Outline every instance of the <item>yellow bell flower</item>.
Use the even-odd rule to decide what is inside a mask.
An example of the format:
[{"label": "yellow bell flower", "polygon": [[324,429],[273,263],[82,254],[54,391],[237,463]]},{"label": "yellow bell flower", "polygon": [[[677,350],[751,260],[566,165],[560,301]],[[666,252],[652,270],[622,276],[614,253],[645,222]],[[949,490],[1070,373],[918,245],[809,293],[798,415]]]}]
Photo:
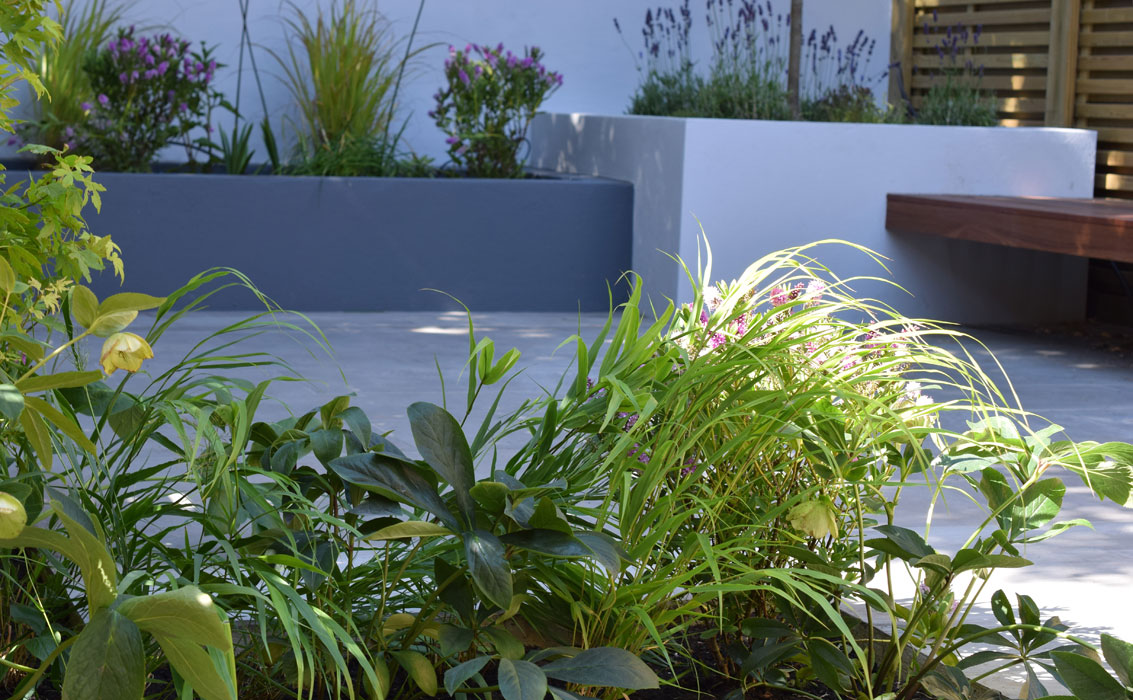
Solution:
[{"label": "yellow bell flower", "polygon": [[152,349],[146,341],[136,334],[125,332],[118,332],[108,337],[102,347],[100,362],[102,369],[108,376],[118,369],[123,369],[129,372],[135,372],[140,368],[142,361],[154,357]]}]

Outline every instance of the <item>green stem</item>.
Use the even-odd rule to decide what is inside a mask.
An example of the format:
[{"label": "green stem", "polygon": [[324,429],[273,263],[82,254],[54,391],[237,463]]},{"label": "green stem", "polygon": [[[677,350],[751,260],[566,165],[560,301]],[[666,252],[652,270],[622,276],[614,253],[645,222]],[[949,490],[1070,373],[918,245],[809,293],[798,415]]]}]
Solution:
[{"label": "green stem", "polygon": [[83,333],[60,346],[29,369],[16,381],[17,384],[30,376],[40,369],[66,349],[85,337],[91,334],[91,330],[87,329]]}]

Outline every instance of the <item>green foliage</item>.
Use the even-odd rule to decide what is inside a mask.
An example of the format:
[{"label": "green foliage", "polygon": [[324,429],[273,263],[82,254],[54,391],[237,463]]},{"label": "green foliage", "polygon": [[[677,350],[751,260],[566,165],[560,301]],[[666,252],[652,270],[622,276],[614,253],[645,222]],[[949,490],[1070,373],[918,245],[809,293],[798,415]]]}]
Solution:
[{"label": "green foliage", "polygon": [[386,133],[393,114],[392,96],[402,64],[396,57],[397,42],[392,39],[386,20],[377,11],[353,0],[346,0],[342,3],[333,3],[325,14],[321,7],[314,19],[292,4],[293,16],[287,20],[289,46],[287,58],[276,57],[285,72],[287,85],[300,110],[301,119],[297,127],[301,148],[317,151],[328,148],[334,149],[345,143],[373,143]]},{"label": "green foliage", "polygon": [[449,156],[453,166],[471,177],[505,178],[522,176],[523,161],[518,155],[525,142],[527,129],[541,104],[562,84],[562,76],[545,68],[540,62],[544,53],[537,47],[526,48],[522,56],[504,50],[502,43],[495,47],[472,44],[460,51],[451,45],[444,66],[446,84],[436,95],[436,105],[430,115],[447,138]]},{"label": "green foliage", "polygon": [[942,73],[921,99],[920,109],[916,110],[915,123],[940,125],[996,126],[998,122],[994,98],[981,90],[975,77],[951,69]]},{"label": "green foliage", "polygon": [[172,144],[184,146],[191,165],[199,151],[211,155],[211,144],[206,137],[191,138],[194,129],[211,129],[212,111],[221,101],[220,94],[210,86],[218,65],[211,57],[211,50],[202,44],[200,51],[190,51],[190,42],[168,35],[135,38],[134,27],[118,30],[117,39],[87,55],[83,64],[95,98],[82,106],[87,116],[73,127],[78,150],[91,153],[98,168],[125,171],[146,171],[162,148]]},{"label": "green foliage", "polygon": [[884,110],[878,107],[871,91],[861,86],[844,85],[828,92],[817,99],[804,101],[802,111],[804,119],[811,121],[869,123],[899,123],[903,120],[900,111],[896,109]]},{"label": "green foliage", "polygon": [[94,104],[96,95],[83,68],[86,57],[108,43],[114,37],[114,27],[122,22],[128,4],[103,0],[93,0],[80,8],[76,2],[70,1],[62,4],[61,12],[63,40],[59,42],[47,42],[42,45],[38,60],[39,72],[51,100],[37,100],[32,104],[33,118],[21,132],[26,140],[60,149],[66,144],[74,145],[74,128],[87,119],[83,103]]}]

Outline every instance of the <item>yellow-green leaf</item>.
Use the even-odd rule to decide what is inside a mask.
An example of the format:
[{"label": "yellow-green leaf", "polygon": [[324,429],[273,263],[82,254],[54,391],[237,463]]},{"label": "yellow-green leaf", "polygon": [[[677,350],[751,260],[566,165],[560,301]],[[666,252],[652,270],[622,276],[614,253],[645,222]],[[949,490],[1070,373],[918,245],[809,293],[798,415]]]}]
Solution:
[{"label": "yellow-green leaf", "polygon": [[126,292],[113,295],[104,300],[98,307],[98,315],[132,311],[136,312],[158,307],[165,301],[165,297],[157,297],[139,293]]},{"label": "yellow-green leaf", "polygon": [[93,292],[85,286],[78,285],[72,290],[71,301],[71,309],[72,315],[76,322],[85,328],[90,328],[97,314],[98,302],[97,298]]},{"label": "yellow-green leaf", "polygon": [[84,386],[102,378],[102,373],[97,371],[82,372],[78,371],[69,371],[48,375],[34,376],[19,380],[16,385],[22,392],[26,393],[49,390],[59,388],[72,388]]},{"label": "yellow-green leaf", "polygon": [[440,525],[424,521],[410,520],[385,527],[378,530],[366,537],[367,540],[386,540],[419,537],[427,537],[451,535],[452,531]]},{"label": "yellow-green leaf", "polygon": [[33,409],[57,427],[67,436],[83,449],[92,454],[97,451],[94,445],[73,420],[39,397],[25,396],[26,407]]}]

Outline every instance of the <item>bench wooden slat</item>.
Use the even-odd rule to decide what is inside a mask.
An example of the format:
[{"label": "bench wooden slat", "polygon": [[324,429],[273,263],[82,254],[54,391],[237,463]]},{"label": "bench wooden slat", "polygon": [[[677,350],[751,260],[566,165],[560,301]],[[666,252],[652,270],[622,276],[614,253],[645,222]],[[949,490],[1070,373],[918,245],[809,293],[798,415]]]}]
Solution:
[{"label": "bench wooden slat", "polygon": [[1133,262],[1133,201],[1116,199],[1080,199],[1066,198],[888,194],[886,226],[889,231],[910,234],[926,234],[1049,252],[1129,262]]}]

